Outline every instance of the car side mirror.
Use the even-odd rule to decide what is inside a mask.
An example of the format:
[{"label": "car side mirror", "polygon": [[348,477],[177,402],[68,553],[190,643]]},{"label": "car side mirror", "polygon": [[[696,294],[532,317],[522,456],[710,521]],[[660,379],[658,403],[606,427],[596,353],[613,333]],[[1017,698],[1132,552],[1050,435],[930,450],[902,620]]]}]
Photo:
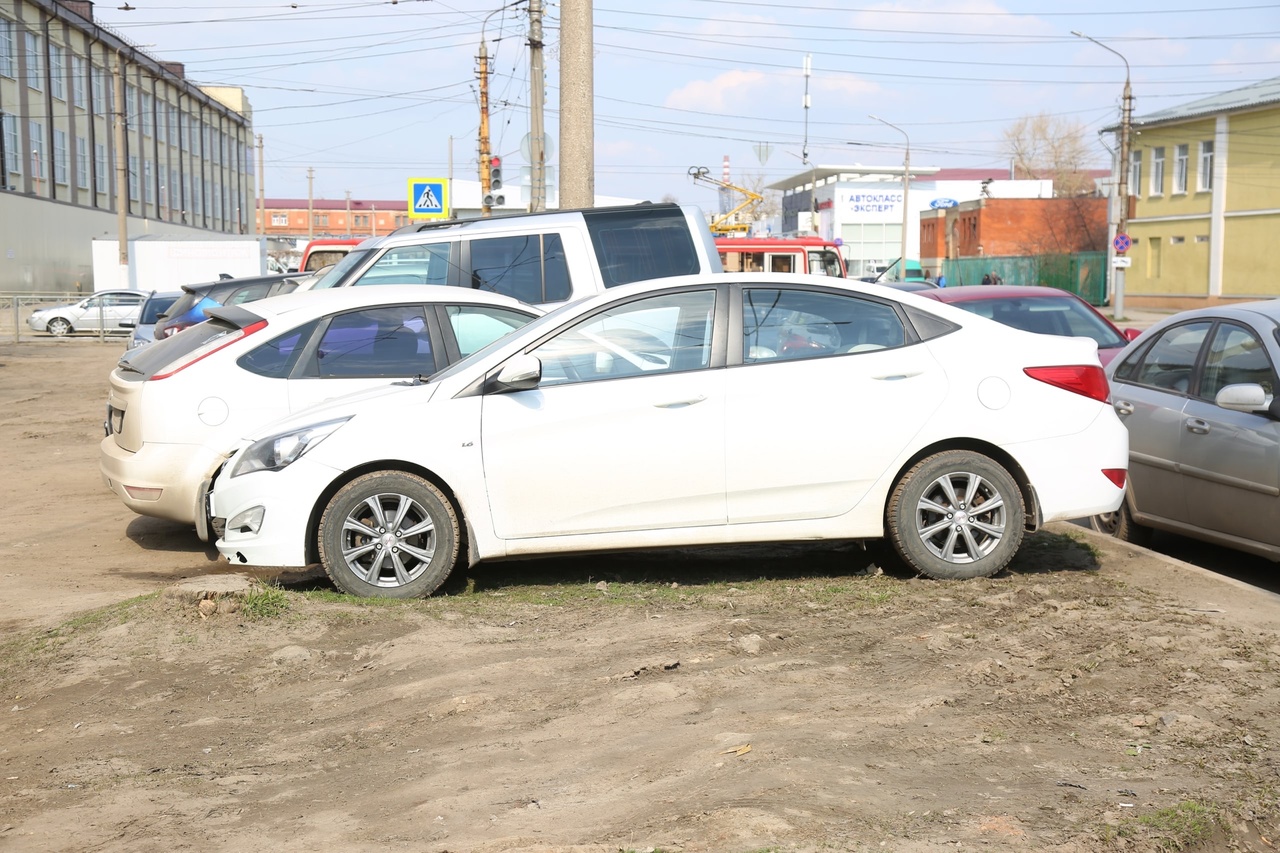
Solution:
[{"label": "car side mirror", "polygon": [[540,383],[542,375],[542,366],[539,358],[525,353],[520,353],[507,360],[502,366],[494,379],[493,389],[500,392],[529,390],[537,387]]},{"label": "car side mirror", "polygon": [[1125,339],[1131,342],[1140,336],[1143,330],[1135,328],[1126,328],[1121,331]]},{"label": "car side mirror", "polygon": [[1215,397],[1215,405],[1225,409],[1247,413],[1267,412],[1272,414],[1274,400],[1264,389],[1261,385],[1253,383],[1227,385],[1219,391]]}]

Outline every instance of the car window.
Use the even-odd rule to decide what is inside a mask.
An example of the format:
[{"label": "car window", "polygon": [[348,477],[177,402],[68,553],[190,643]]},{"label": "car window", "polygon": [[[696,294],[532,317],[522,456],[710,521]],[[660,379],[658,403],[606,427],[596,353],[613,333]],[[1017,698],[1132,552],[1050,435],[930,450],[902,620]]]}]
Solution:
[{"label": "car window", "polygon": [[1087,337],[1097,342],[1100,347],[1117,347],[1126,345],[1127,341],[1084,303],[1070,296],[1054,297],[1031,297],[987,298],[948,303],[971,313],[991,319],[1014,328],[1044,334]]},{"label": "car window", "polygon": [[715,291],[697,291],[659,295],[618,306],[579,322],[530,352],[542,361],[542,385],[557,385],[647,374],[667,373],[708,367],[710,363],[715,301]]},{"label": "car window", "polygon": [[429,375],[436,370],[431,340],[426,330],[424,310],[422,305],[405,305],[365,309],[336,315],[330,319],[316,350],[309,375],[325,378],[388,376]]},{"label": "car window", "polygon": [[465,357],[533,320],[533,315],[508,309],[477,305],[453,305],[447,307],[447,313],[461,356]]},{"label": "car window", "polygon": [[140,316],[139,323],[143,325],[156,323],[162,313],[171,307],[177,299],[177,297],[151,297],[144,305]]},{"label": "car window", "polygon": [[471,286],[475,289],[500,293],[530,304],[540,304],[567,300],[571,294],[571,284],[561,234],[547,233],[498,237],[472,240],[470,245]]},{"label": "car window", "polygon": [[1115,377],[1123,381],[1184,393],[1189,392],[1192,373],[1199,350],[1212,324],[1209,320],[1170,327],[1162,332],[1150,346],[1128,358],[1117,369]]},{"label": "car window", "polygon": [[680,210],[655,210],[639,207],[633,210],[587,211],[583,213],[606,288],[635,281],[700,272],[698,256],[691,232]]},{"label": "car window", "polygon": [[907,339],[904,326],[896,311],[888,305],[859,297],[810,291],[764,288],[746,288],[743,292],[743,359],[747,362],[808,358],[835,354],[858,353],[903,346]]},{"label": "car window", "polygon": [[1221,389],[1229,385],[1251,383],[1261,385],[1267,394],[1274,394],[1276,383],[1276,374],[1263,344],[1252,331],[1242,326],[1230,323],[1221,323],[1216,330],[1207,351],[1204,372],[1198,396],[1212,401]]},{"label": "car window", "polygon": [[260,283],[247,286],[236,289],[224,303],[227,305],[236,305],[259,300],[265,298],[273,286],[269,283]]},{"label": "car window", "polygon": [[288,376],[307,342],[320,321],[316,320],[284,333],[255,348],[238,359],[237,364],[243,369],[255,374],[271,378],[284,378]]},{"label": "car window", "polygon": [[445,285],[449,283],[449,269],[451,250],[451,241],[395,247],[386,251],[354,284],[360,286],[387,284],[430,284]]}]

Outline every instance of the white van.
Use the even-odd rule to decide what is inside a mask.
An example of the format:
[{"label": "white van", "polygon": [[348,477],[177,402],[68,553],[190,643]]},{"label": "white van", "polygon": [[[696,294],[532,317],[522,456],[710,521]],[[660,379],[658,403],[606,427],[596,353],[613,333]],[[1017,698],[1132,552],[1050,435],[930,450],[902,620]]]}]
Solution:
[{"label": "white van", "polygon": [[531,304],[549,307],[621,284],[669,276],[723,271],[720,258],[703,212],[693,205],[646,204],[425,223],[402,228],[388,235],[367,239],[353,249],[313,287],[318,289],[379,284],[438,284],[466,287],[500,293]]}]

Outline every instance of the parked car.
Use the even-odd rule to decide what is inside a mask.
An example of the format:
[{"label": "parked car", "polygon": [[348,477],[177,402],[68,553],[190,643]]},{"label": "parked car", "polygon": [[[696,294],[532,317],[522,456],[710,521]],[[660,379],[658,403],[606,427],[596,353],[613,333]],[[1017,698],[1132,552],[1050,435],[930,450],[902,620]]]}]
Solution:
[{"label": "parked car", "polygon": [[1093,517],[1092,527],[1138,544],[1147,544],[1154,528],[1280,561],[1280,413],[1276,366],[1280,361],[1280,299],[1192,310],[1171,316],[1145,331],[1110,364],[1111,402],[1130,434],[1130,483],[1119,511]]},{"label": "parked car", "polygon": [[124,356],[111,375],[104,438],[100,445],[100,468],[104,480],[129,508],[140,514],[194,524],[207,540],[201,488],[242,436],[261,425],[325,399],[421,374],[430,374],[532,320],[542,312],[505,297],[450,288],[420,286],[379,288],[285,295],[244,305],[212,307],[210,320]]},{"label": "parked car", "polygon": [[236,305],[290,292],[297,287],[298,273],[280,273],[261,276],[234,278],[229,277],[212,282],[182,286],[183,295],[177,300],[157,323],[154,330],[155,339],[162,340],[207,318],[206,310],[224,305]]},{"label": "parked car", "polygon": [[953,305],[959,308],[1013,327],[1042,334],[1088,337],[1097,342],[1099,359],[1105,367],[1142,330],[1118,328],[1085,300],[1074,294],[1057,288],[1038,286],[1003,286],[999,288],[978,285],[941,288],[931,287],[921,291],[919,295]]},{"label": "parked car", "polygon": [[1124,492],[1127,433],[1107,403],[1105,379],[1091,340],[1032,335],[908,293],[821,275],[709,274],[630,284],[565,306],[427,379],[330,401],[250,434],[217,476],[210,498],[218,551],[235,564],[280,567],[321,563],[339,589],[352,594],[403,597],[431,594],[459,563],[540,554],[788,540],[888,540],[907,565],[934,578],[969,578],[997,573],[1016,554],[1026,528],[1116,509]]},{"label": "parked car", "polygon": [[141,307],[148,294],[138,290],[104,290],[73,303],[37,309],[28,317],[28,325],[33,331],[44,332],[61,337],[75,332],[102,331],[117,333],[124,331],[120,324],[132,320],[136,321]]},{"label": "parked car", "polygon": [[154,342],[154,328],[160,317],[183,295],[183,291],[154,292],[153,290],[142,304],[137,320],[126,320],[119,323],[122,329],[132,329],[132,333],[126,345],[126,350],[132,350]]},{"label": "parked car", "polygon": [[642,204],[581,210],[565,210],[409,225],[385,236],[368,239],[347,253],[324,279],[312,286],[317,289],[384,284],[440,284],[496,292],[530,303],[549,307],[630,282],[673,275],[723,271],[719,255],[705,217],[697,207],[672,204]]},{"label": "parked car", "polygon": [[340,260],[357,245],[363,242],[363,238],[322,238],[309,241],[302,253],[296,272],[300,272],[304,275],[335,264]]}]

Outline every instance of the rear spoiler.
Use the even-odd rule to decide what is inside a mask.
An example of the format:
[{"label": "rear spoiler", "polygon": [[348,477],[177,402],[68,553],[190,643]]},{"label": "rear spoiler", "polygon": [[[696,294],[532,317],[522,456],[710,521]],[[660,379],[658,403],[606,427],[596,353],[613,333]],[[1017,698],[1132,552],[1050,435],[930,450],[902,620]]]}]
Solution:
[{"label": "rear spoiler", "polygon": [[265,319],[241,305],[221,306],[205,309],[205,315],[220,320],[238,329],[242,329]]}]

